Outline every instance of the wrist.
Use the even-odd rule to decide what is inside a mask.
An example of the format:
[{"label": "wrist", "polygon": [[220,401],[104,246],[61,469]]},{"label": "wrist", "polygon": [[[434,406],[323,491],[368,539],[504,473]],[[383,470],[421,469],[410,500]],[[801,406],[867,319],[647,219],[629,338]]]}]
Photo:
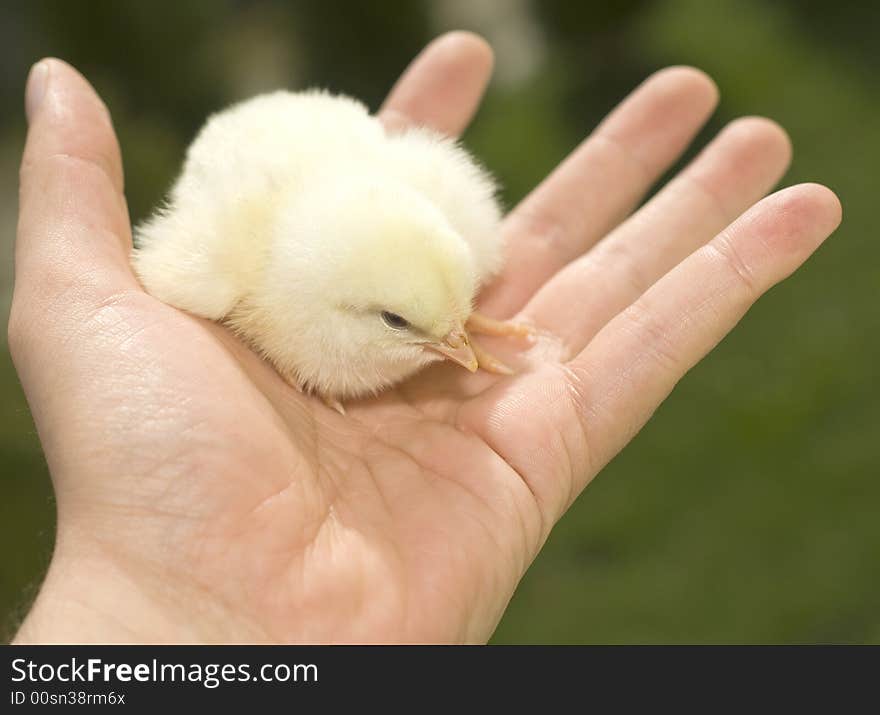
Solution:
[{"label": "wrist", "polygon": [[[160,606],[160,602],[134,578],[114,564],[113,560],[62,537],[61,532],[47,573],[36,599],[13,640],[13,644],[147,643],[164,642],[202,642],[205,638],[194,631],[183,614]],[[166,595],[169,600],[174,601],[170,587]]]}]

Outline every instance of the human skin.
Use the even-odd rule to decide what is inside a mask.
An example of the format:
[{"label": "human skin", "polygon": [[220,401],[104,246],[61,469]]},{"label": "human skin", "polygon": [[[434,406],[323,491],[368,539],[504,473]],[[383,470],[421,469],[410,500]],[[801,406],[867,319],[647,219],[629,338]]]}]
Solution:
[{"label": "human skin", "polygon": [[[14,642],[195,642],[484,642],[490,637],[519,580],[566,509],[607,462],[633,437],[682,376],[732,328],[760,295],[798,268],[840,222],[840,204],[831,190],[815,184],[796,185],[762,199],[785,171],[791,155],[786,133],[766,118],[734,120],[677,176],[633,213],[646,191],[688,145],[717,103],[717,89],[703,73],[691,68],[668,68],[646,79],[504,222],[510,256],[501,277],[481,296],[480,311],[535,324],[542,337],[518,358],[522,371],[510,378],[439,366],[372,400],[350,403],[345,417],[292,388],[223,327],[166,306],[142,291],[128,264],[131,239],[120,156],[108,112],[87,82],[63,61],[49,59],[32,69],[26,96],[29,131],[22,166],[14,299],[9,322],[10,348],[44,448],[57,498],[57,540],[47,577]],[[492,67],[491,50],[477,36],[455,32],[431,43],[394,86],[380,114],[389,127],[421,122],[456,136],[475,112]]]}]

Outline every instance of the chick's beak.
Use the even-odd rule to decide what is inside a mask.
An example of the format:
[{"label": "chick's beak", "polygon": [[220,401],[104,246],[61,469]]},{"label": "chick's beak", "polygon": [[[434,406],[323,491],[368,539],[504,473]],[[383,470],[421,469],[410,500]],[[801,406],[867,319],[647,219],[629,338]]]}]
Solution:
[{"label": "chick's beak", "polygon": [[470,344],[466,331],[461,327],[456,327],[445,336],[442,341],[426,343],[425,348],[436,352],[472,372],[476,371],[478,367],[478,361]]}]

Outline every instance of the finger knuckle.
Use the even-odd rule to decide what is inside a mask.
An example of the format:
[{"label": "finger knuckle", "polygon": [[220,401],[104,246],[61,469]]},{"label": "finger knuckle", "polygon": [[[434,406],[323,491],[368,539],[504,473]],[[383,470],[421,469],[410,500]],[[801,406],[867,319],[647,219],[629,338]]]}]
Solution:
[{"label": "finger knuckle", "polygon": [[728,272],[752,295],[758,291],[757,281],[753,269],[746,260],[737,246],[736,241],[727,234],[722,234],[712,243],[706,246],[706,250],[720,261]]},{"label": "finger knuckle", "polygon": [[540,251],[556,256],[567,254],[565,237],[567,232],[567,228],[560,217],[554,211],[523,206],[518,209],[512,216],[516,234],[527,236],[531,249]]},{"label": "finger knuckle", "polygon": [[648,357],[661,368],[673,374],[679,372],[681,363],[680,349],[676,345],[669,325],[657,316],[657,311],[653,310],[643,298],[632,303],[624,314],[624,322],[628,330],[638,341],[642,353]]}]

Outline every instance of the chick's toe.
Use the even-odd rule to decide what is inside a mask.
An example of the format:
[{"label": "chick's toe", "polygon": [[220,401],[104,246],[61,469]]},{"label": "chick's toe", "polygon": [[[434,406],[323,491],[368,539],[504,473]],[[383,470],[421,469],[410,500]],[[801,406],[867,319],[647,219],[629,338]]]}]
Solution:
[{"label": "chick's toe", "polygon": [[507,320],[499,320],[487,317],[475,311],[471,315],[467,321],[466,327],[470,333],[475,333],[493,336],[504,337],[520,337],[529,338],[535,336],[535,329],[524,323],[519,323]]}]

